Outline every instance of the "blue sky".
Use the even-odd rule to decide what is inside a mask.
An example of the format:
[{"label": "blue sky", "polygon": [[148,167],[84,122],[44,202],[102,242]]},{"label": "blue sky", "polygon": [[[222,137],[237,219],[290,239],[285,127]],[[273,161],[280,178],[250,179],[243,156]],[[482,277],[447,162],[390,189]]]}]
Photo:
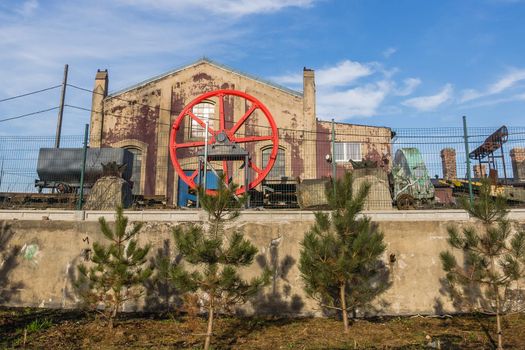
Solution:
[{"label": "blue sky", "polygon": [[[93,0],[89,1],[17,0],[0,0],[0,99],[61,83],[64,63],[70,64],[69,82],[91,90],[96,69],[110,69],[110,90],[115,91],[205,56],[234,68],[298,90],[302,89],[302,70],[304,66],[316,70],[318,116],[323,119],[335,119],[359,124],[382,125],[396,128],[421,127],[461,126],[461,115],[467,115],[471,126],[522,126],[525,103],[525,1],[519,0],[343,0],[156,0]],[[56,127],[56,110],[30,117],[0,123],[0,135],[53,135]],[[60,88],[37,95],[0,104],[0,119],[58,106]],[[66,108],[63,134],[83,134],[83,126],[89,119],[89,113]],[[90,94],[69,88],[66,103],[89,108],[91,100]]]}]

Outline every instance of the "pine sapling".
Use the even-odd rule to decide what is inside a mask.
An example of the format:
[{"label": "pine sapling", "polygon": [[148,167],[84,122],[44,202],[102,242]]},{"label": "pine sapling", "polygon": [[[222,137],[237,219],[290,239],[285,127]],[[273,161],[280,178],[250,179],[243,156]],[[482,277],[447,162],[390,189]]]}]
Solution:
[{"label": "pine sapling", "polygon": [[232,220],[238,216],[243,200],[235,200],[234,195],[237,187],[233,184],[225,185],[224,179],[220,177],[217,195],[209,195],[199,189],[200,204],[209,215],[207,229],[200,225],[192,225],[188,227],[177,226],[174,230],[174,238],[178,252],[187,266],[192,265],[191,269],[187,269],[182,263],[172,267],[171,277],[178,289],[188,292],[199,292],[205,294],[204,306],[207,312],[208,317],[206,337],[204,349],[209,349],[213,333],[214,318],[217,312],[228,312],[235,306],[243,303],[256,294],[260,288],[269,282],[270,273],[266,271],[261,275],[249,281],[244,280],[238,272],[239,268],[250,266],[253,262],[258,250],[255,246],[245,239],[241,233],[234,228],[230,228],[231,232],[225,232],[224,224]]},{"label": "pine sapling", "polygon": [[365,183],[360,187],[358,191],[354,193],[352,174],[346,173],[343,178],[336,181],[334,186],[327,187],[327,196],[332,213],[315,212],[315,223],[307,233],[301,243],[302,247],[300,255],[299,267],[305,286],[306,293],[319,302],[322,308],[341,311],[345,334],[349,331],[348,311],[355,312],[358,307],[365,307],[376,297],[389,287],[389,283],[381,275],[381,268],[383,264],[380,258],[385,250],[382,233],[377,230],[368,217],[359,214],[362,210],[370,189],[370,185]]},{"label": "pine sapling", "polygon": [[91,263],[89,267],[83,264],[78,265],[78,277],[73,284],[86,305],[98,311],[102,306],[103,310],[99,312],[107,318],[109,328],[113,328],[114,322],[124,303],[129,300],[136,299],[143,294],[143,284],[151,275],[153,270],[149,267],[145,267],[147,255],[150,249],[150,244],[140,248],[136,239],[142,227],[141,222],[128,230],[128,219],[123,214],[123,209],[117,208],[114,228],[113,230],[102,216],[99,220],[100,229],[104,236],[110,243],[106,246],[98,242],[93,242],[93,254],[90,259]]},{"label": "pine sapling", "polygon": [[[495,313],[496,319],[498,349],[503,349],[503,339],[501,323],[501,316],[511,311],[523,311],[523,305],[512,305],[516,298],[511,297],[514,285],[525,278],[525,231],[521,230],[516,231],[506,216],[508,211],[505,199],[491,194],[492,190],[490,183],[486,180],[482,183],[477,200],[471,205],[468,201],[463,201],[463,206],[477,221],[476,225],[463,228],[461,232],[454,226],[448,227],[448,242],[451,247],[463,252],[464,264],[458,264],[455,256],[449,251],[443,251],[440,255],[442,265],[449,283],[451,294],[456,301],[469,301],[472,309],[484,312]],[[477,293],[481,291],[481,300],[473,300],[472,294]],[[457,289],[462,286],[462,290]]]}]

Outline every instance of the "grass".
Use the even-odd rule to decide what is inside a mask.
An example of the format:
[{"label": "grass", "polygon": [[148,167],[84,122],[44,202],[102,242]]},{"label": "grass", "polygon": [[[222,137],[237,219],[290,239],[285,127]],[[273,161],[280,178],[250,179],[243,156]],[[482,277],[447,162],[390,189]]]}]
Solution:
[{"label": "grass", "polygon": [[[494,318],[480,315],[464,315],[446,319],[414,317],[379,318],[354,321],[348,334],[343,334],[341,322],[333,319],[309,318],[273,318],[251,317],[246,318],[218,317],[213,341],[214,349],[399,349],[424,349],[439,346],[443,349],[491,349],[493,343],[495,324]],[[0,349],[21,346],[26,332],[25,347],[31,348],[74,349],[115,349],[198,349],[202,348],[207,321],[202,317],[191,319],[187,317],[152,314],[125,314],[118,320],[114,329],[109,331],[103,321],[94,319],[92,315],[74,311],[33,309],[31,313],[23,309],[0,310]],[[519,349],[525,342],[525,315],[512,315],[505,319],[504,340],[506,349]]]}]

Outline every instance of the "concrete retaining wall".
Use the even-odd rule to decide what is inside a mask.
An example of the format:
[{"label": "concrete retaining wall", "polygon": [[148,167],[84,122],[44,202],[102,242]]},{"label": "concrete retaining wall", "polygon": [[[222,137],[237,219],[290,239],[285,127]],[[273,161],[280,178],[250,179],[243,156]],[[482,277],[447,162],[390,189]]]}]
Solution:
[{"label": "concrete retaining wall", "polygon": [[[77,211],[5,211],[0,211],[0,221],[8,238],[0,244],[1,263],[0,272],[0,300],[2,304],[15,306],[74,307],[78,301],[71,285],[78,264],[84,261],[94,241],[103,241],[96,219],[101,216],[113,220],[113,212]],[[440,279],[444,277],[438,253],[448,248],[446,227],[452,224],[460,226],[474,224],[465,212],[456,210],[438,211],[406,211],[372,212],[368,213],[384,233],[387,248],[383,258],[392,286],[377,302],[381,314],[399,315],[404,314],[429,314],[454,311],[448,297],[440,292],[442,288]],[[285,313],[300,315],[320,313],[317,305],[304,294],[297,265],[300,249],[300,241],[313,222],[313,213],[301,211],[245,211],[235,224],[260,250],[255,264],[243,272],[248,276],[259,272],[264,265],[275,268],[275,274],[271,283],[257,299],[253,306],[247,306],[247,311]],[[171,234],[172,227],[183,222],[198,222],[204,218],[204,213],[197,211],[145,211],[141,212],[125,212],[131,221],[146,222],[140,236],[141,243],[149,242],[153,245],[152,254],[175,254]],[[161,290],[149,289],[145,300],[138,305],[127,304],[126,310],[155,307],[166,297]],[[525,223],[525,210],[513,210],[510,215],[511,219]]]}]

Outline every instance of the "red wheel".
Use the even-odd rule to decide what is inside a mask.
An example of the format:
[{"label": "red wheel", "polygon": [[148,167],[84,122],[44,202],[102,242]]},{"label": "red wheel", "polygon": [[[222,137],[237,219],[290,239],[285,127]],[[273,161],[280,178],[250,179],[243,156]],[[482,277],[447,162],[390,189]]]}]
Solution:
[{"label": "red wheel", "polygon": [[[204,148],[205,140],[187,140],[188,135],[180,132],[181,127],[185,125],[184,121],[188,118],[196,123],[205,129],[205,122],[193,113],[193,107],[202,102],[215,101],[218,107],[219,123],[218,128],[208,127],[208,145],[212,145],[227,138],[227,141],[245,147],[250,143],[262,141],[271,141],[271,152],[267,163],[259,167],[249,160],[248,166],[251,171],[250,178],[256,177],[247,184],[249,190],[261,183],[271,170],[275,162],[278,150],[278,131],[274,120],[269,110],[256,98],[243,92],[234,90],[215,90],[201,95],[186,105],[173,124],[170,137],[170,155],[172,163],[180,178],[191,188],[197,188],[196,178],[199,173],[197,168],[191,175],[187,175],[180,164],[179,160],[197,157],[197,151]],[[241,136],[237,135],[240,128],[257,110],[261,111],[269,125],[265,135],[247,135]],[[237,119],[233,115],[229,116],[232,126],[227,129],[226,125],[227,117],[225,113],[225,97],[233,97],[245,100],[246,112]],[[227,183],[230,178],[231,162],[227,158],[222,160],[222,167]],[[246,192],[246,186],[240,186],[236,193],[241,194]],[[213,194],[214,190],[207,190],[207,193]]]}]

